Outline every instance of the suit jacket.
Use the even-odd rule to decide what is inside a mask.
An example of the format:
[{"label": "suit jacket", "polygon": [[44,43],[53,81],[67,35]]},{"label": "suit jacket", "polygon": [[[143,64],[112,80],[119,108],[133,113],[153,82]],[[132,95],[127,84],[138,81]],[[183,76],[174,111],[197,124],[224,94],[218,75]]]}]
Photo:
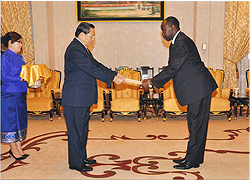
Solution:
[{"label": "suit jacket", "polygon": [[74,38],[67,48],[64,56],[65,60],[65,68],[64,66],[65,78],[62,93],[62,105],[70,106],[75,107],[91,107],[93,103],[97,103],[98,97],[96,78],[110,85],[117,73],[106,67],[102,64],[95,60],[91,52],[87,50],[83,44],[78,40]]},{"label": "suit jacket", "polygon": [[201,59],[196,46],[194,42],[187,36],[181,32],[177,36],[174,45],[171,44],[169,51],[169,57],[168,66],[159,73],[159,74],[152,78],[151,82],[158,88],[162,87],[166,83],[171,79],[173,79],[174,88],[177,99],[180,105],[184,106],[199,100],[203,98],[214,91],[218,87],[215,81],[209,71],[205,66]]}]

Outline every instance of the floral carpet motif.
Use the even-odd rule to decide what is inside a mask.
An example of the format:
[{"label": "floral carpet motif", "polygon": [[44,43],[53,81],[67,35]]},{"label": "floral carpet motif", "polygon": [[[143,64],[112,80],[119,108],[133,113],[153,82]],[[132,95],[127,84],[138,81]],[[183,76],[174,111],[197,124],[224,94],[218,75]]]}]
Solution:
[{"label": "floral carpet motif", "polygon": [[[91,178],[101,179],[102,178],[107,178],[112,179],[113,176],[122,173],[120,172],[125,172],[125,174],[131,173],[135,174],[144,175],[156,176],[157,175],[167,175],[171,179],[206,179],[203,175],[202,171],[196,169],[195,171],[189,170],[165,170],[160,168],[161,163],[165,160],[181,159],[186,152],[185,150],[173,150],[165,154],[169,156],[138,155],[132,158],[125,159],[120,155],[116,153],[105,154],[99,154],[88,157],[91,159],[96,159],[97,163],[90,166],[99,171],[95,172],[82,172],[82,179]],[[178,138],[172,138],[168,135],[160,134],[162,135],[148,134],[143,138],[138,138],[127,135],[111,135],[108,137],[89,137],[89,142],[94,141],[107,142],[111,141],[116,142],[124,141],[122,142],[144,141],[148,142],[158,140],[169,142],[170,141],[184,141],[189,139],[188,137]],[[37,152],[42,152],[41,145],[47,145],[52,139],[57,138],[63,142],[67,142],[67,131],[57,131],[55,132],[50,132],[32,137],[24,141],[22,144],[24,151],[30,150],[34,150]],[[241,137],[242,134],[249,133],[249,127],[244,128],[236,129],[226,129],[223,131],[227,136],[223,138],[219,138],[207,139],[207,141],[212,140],[217,142],[226,141],[232,141],[236,139]],[[231,154],[250,155],[250,150],[242,151],[226,149],[205,149],[206,153],[223,154]],[[20,160],[18,161],[13,161],[6,167],[1,169],[1,175],[11,170],[17,170],[21,167],[26,166],[30,164],[28,160]],[[8,151],[1,154],[1,161],[2,163],[10,158]]]}]

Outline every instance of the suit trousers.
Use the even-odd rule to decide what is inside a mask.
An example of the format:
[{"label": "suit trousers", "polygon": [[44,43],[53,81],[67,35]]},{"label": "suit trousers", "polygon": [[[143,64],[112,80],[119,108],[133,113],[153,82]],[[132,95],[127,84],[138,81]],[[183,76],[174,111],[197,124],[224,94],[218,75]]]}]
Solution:
[{"label": "suit trousers", "polygon": [[189,133],[190,135],[188,144],[187,149],[187,153],[185,159],[190,162],[192,163],[199,164],[203,163],[204,159],[204,155],[206,142],[208,125],[210,109],[211,101],[211,95],[213,94],[209,94],[209,95],[200,100],[194,102],[188,105],[187,110],[187,117]]},{"label": "suit trousers", "polygon": [[88,107],[78,107],[64,106],[64,114],[66,122],[67,127],[68,141],[68,161],[70,166],[79,166],[84,165],[83,160],[87,159],[87,155],[86,148],[88,135],[89,127],[89,118],[90,108]]}]

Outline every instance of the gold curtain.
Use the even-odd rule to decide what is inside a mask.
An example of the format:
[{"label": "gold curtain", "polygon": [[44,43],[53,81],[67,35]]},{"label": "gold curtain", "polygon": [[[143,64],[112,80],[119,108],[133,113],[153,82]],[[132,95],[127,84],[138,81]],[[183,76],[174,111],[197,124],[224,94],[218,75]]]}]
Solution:
[{"label": "gold curtain", "polygon": [[229,87],[238,87],[238,85],[236,73],[236,65],[244,56],[248,51],[249,49],[249,2],[244,2],[239,1],[235,2],[226,2],[226,15],[225,19],[224,42],[224,55],[223,59],[225,75],[224,84],[224,88]]},{"label": "gold curtain", "polygon": [[22,50],[23,48],[22,54],[24,58],[24,61],[28,64],[33,64],[34,60],[34,54],[32,37],[31,20],[29,2],[27,1],[1,1],[1,34],[2,36],[6,34],[7,32],[14,31],[18,33],[22,36],[23,44]]}]

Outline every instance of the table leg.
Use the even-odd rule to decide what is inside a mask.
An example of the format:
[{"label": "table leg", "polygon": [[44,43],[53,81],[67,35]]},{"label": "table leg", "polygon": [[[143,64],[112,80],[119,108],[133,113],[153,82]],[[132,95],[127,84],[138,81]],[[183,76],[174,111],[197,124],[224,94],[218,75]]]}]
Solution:
[{"label": "table leg", "polygon": [[167,111],[163,110],[163,120],[165,123],[166,119],[166,112]]},{"label": "table leg", "polygon": [[159,107],[159,103],[158,105],[157,103],[154,109],[155,114],[156,118],[157,121],[158,119]]},{"label": "table leg", "polygon": [[232,109],[232,107],[231,107],[228,113],[228,117],[229,123],[231,121]]},{"label": "table leg", "polygon": [[102,122],[104,122],[104,118],[105,112],[103,109],[101,113],[101,118]]},{"label": "table leg", "polygon": [[237,119],[237,109],[238,105],[236,104],[234,104],[234,108],[235,120]]},{"label": "table leg", "polygon": [[53,110],[50,110],[49,115],[50,121],[53,121]]},{"label": "table leg", "polygon": [[114,121],[113,120],[113,111],[111,109],[109,113],[110,115],[110,122]]},{"label": "table leg", "polygon": [[143,112],[144,120],[146,120],[147,116],[147,105],[145,103],[143,106]]},{"label": "table leg", "polygon": [[58,112],[59,118],[57,119],[61,120],[61,109],[60,111],[61,105],[59,103],[57,110],[58,108]]},{"label": "table leg", "polygon": [[137,118],[139,123],[141,120],[140,116],[141,114],[140,109],[137,113]]},{"label": "table leg", "polygon": [[244,105],[240,105],[240,116],[242,116],[242,110]]}]

